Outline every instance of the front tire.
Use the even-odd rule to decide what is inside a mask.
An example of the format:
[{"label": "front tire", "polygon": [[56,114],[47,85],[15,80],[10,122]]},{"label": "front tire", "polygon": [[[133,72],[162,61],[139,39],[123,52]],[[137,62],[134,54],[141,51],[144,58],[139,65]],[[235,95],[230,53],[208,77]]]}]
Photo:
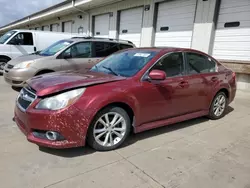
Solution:
[{"label": "front tire", "polygon": [[91,124],[88,131],[87,140],[88,144],[94,149],[98,151],[108,151],[113,150],[117,148],[122,145],[128,136],[130,132],[131,126],[131,121],[126,111],[123,109],[119,107],[108,107],[98,112],[98,113]]},{"label": "front tire", "polygon": [[223,117],[225,114],[226,109],[228,105],[228,101],[227,97],[224,92],[219,92],[214,98],[210,108],[209,114],[209,118],[213,120],[219,119]]}]

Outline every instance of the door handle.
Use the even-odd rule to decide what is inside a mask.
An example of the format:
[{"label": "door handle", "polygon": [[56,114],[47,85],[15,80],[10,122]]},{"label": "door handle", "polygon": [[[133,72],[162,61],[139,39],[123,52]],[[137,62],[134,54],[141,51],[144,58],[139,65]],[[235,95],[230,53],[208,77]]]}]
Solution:
[{"label": "door handle", "polygon": [[178,87],[184,88],[188,86],[189,85],[187,81],[181,81],[178,85],[180,86]]}]

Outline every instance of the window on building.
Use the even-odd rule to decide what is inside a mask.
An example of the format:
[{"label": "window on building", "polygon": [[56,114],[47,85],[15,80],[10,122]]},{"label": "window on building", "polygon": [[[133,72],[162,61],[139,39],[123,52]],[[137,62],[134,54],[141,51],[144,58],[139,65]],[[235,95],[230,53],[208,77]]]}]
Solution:
[{"label": "window on building", "polygon": [[187,57],[188,69],[189,74],[196,74],[203,73],[216,72],[216,63],[214,61],[207,57],[203,55],[194,53],[187,53]]},{"label": "window on building", "polygon": [[158,63],[156,63],[152,69],[153,70],[160,70],[165,72],[167,76],[167,77],[171,77],[180,76],[184,74],[184,67],[183,56],[181,52],[177,52],[179,53],[173,53],[167,56],[162,58]]}]

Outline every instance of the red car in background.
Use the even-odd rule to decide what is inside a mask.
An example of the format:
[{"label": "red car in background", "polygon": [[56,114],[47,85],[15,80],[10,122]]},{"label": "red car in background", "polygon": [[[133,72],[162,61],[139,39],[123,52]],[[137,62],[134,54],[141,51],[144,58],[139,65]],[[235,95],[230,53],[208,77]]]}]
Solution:
[{"label": "red car in background", "polygon": [[15,111],[15,120],[18,126],[27,137],[29,141],[41,146],[56,148],[66,148],[84,146],[86,142],[92,147],[97,150],[105,151],[117,148],[127,139],[131,129],[136,133],[151,129],[202,116],[208,116],[212,119],[218,119],[224,116],[227,107],[234,99],[236,91],[235,73],[223,66],[212,57],[199,51],[177,48],[138,48],[118,52],[108,57],[96,65],[88,73],[72,72],[51,73],[47,75],[35,77],[27,82],[28,86],[22,89],[17,99]]}]

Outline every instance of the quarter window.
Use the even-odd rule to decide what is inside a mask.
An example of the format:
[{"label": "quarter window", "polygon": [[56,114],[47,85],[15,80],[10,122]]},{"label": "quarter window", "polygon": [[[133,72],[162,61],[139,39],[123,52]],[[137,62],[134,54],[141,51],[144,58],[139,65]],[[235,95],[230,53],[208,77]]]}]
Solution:
[{"label": "quarter window", "polygon": [[33,46],[33,38],[32,33],[19,33],[14,37],[13,37],[9,43],[9,44],[18,45],[29,45]]},{"label": "quarter window", "polygon": [[95,57],[106,57],[112,54],[113,53],[118,51],[119,49],[118,43],[101,42],[100,42],[96,42],[94,43],[95,49]]},{"label": "quarter window", "polygon": [[214,61],[207,57],[203,55],[194,53],[187,53],[187,57],[188,69],[189,74],[194,74],[205,73],[216,72],[216,63]]},{"label": "quarter window", "polygon": [[152,69],[153,70],[161,70],[165,72],[168,78],[169,77],[180,76],[184,74],[184,68],[183,57],[182,53],[178,53],[173,53],[167,56],[162,58]]}]

